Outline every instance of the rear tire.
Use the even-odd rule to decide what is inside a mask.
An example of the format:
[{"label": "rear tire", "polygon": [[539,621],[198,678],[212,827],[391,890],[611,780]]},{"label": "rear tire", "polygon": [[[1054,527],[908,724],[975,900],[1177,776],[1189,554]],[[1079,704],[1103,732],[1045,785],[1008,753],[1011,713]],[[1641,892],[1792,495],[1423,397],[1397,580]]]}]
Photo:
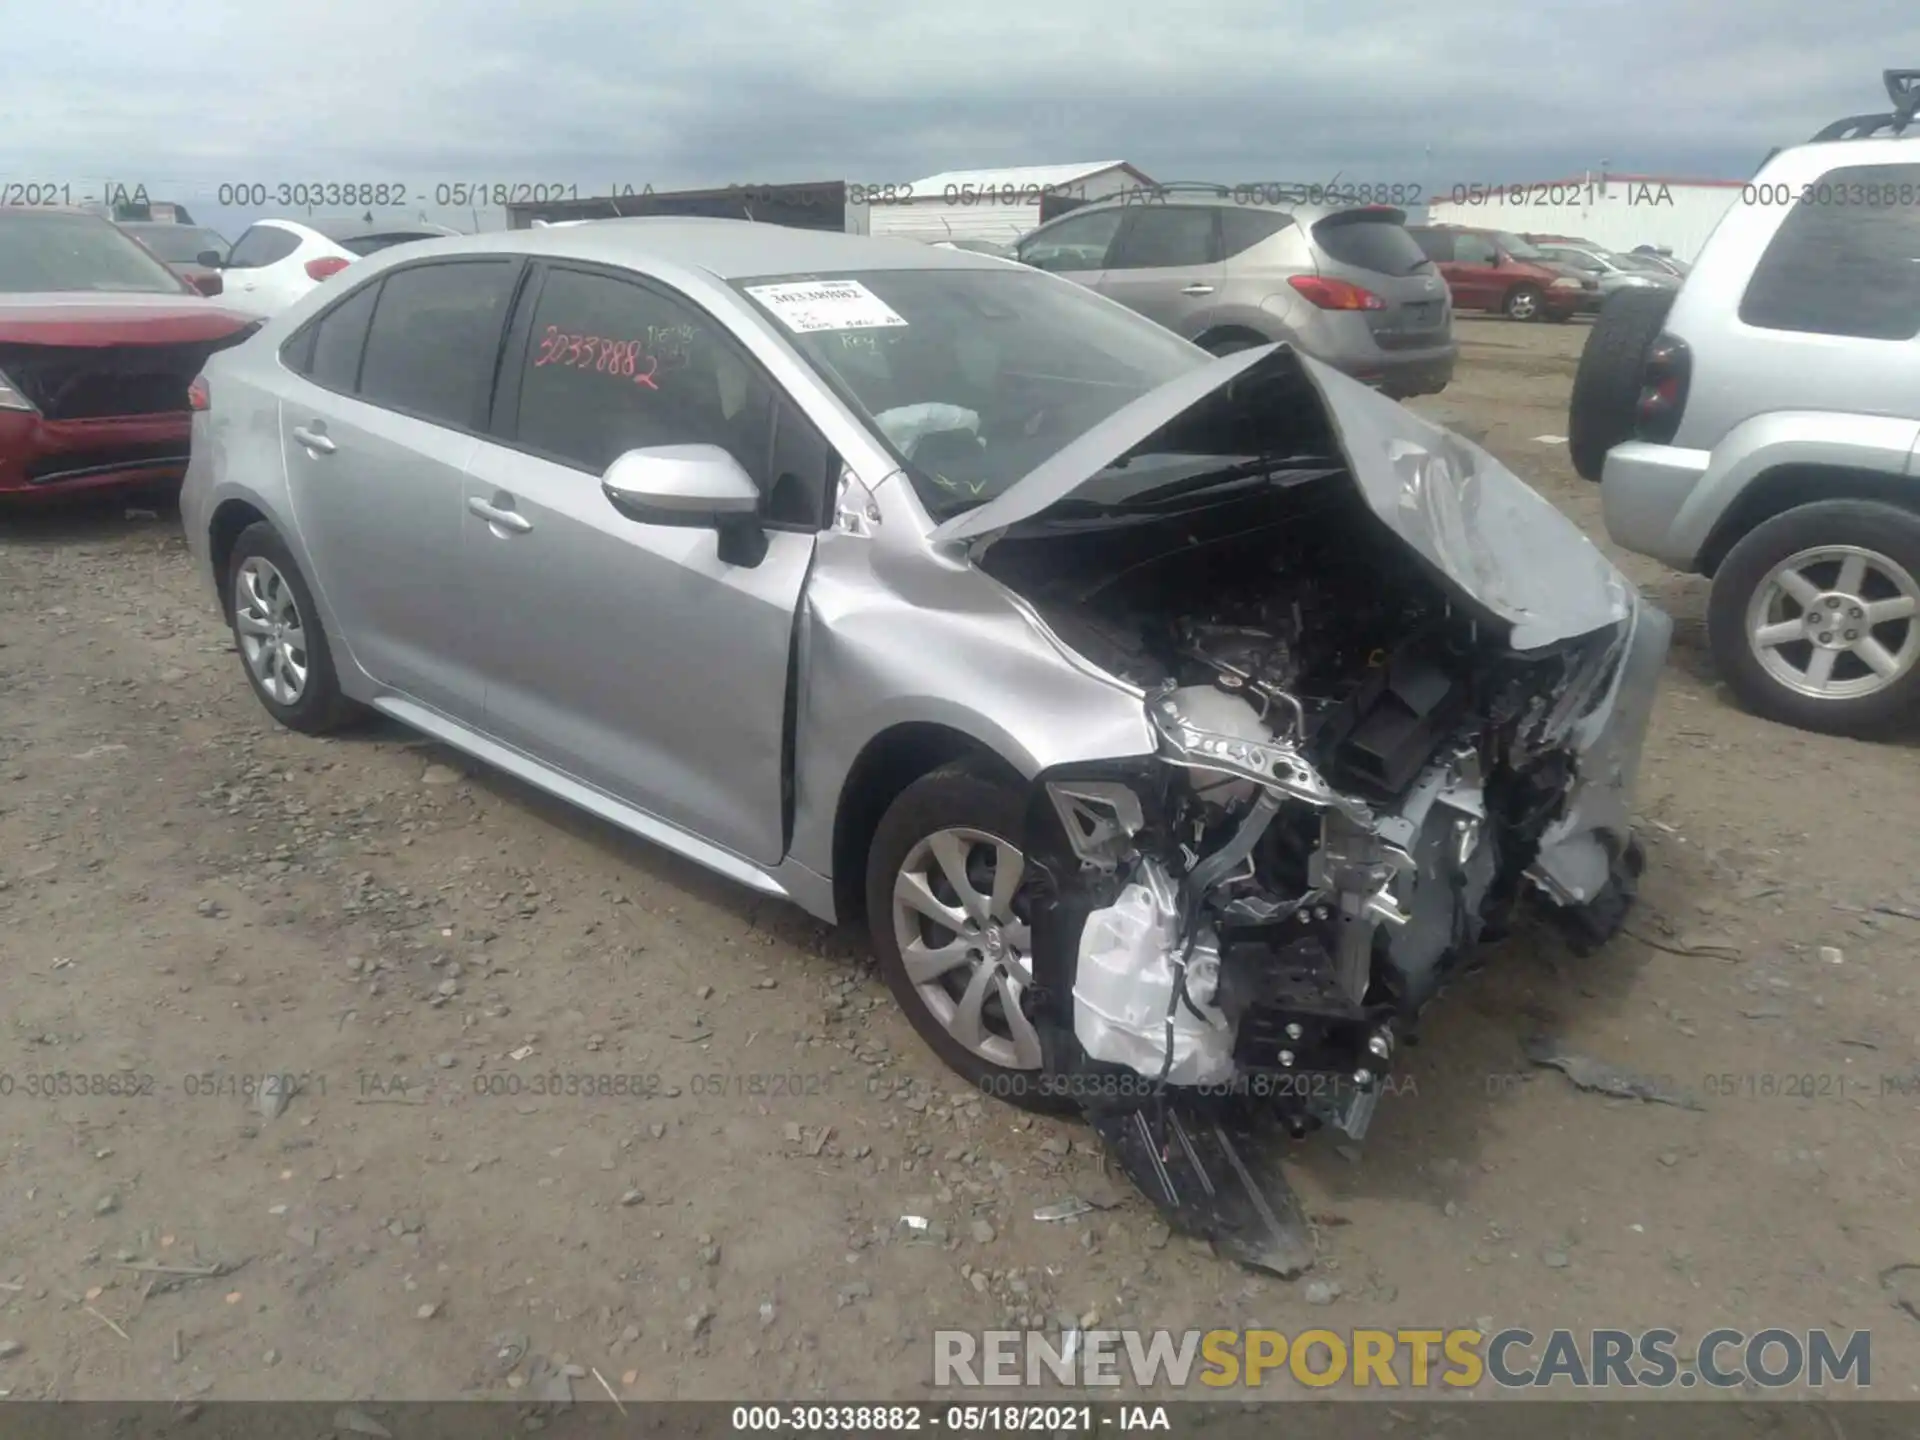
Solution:
[{"label": "rear tire", "polygon": [[[867,911],[873,949],[884,979],[915,1030],[945,1064],[982,1093],[1039,1113],[1072,1113],[1071,1098],[1049,1087],[1037,1033],[1019,1006],[1031,983],[1031,933],[1020,890],[1002,891],[1009,864],[1025,876],[1024,839],[1027,799],[1022,787],[968,760],[934,770],[906,787],[883,815],[869,850],[866,883]],[[944,925],[927,911],[940,909],[953,921]],[[968,884],[965,892],[951,881],[956,870]],[[918,897],[917,905],[900,900],[902,892]],[[1020,1014],[1009,1024],[1009,1005]]]},{"label": "rear tire", "polygon": [[1243,333],[1228,333],[1220,335],[1204,337],[1200,342],[1201,346],[1217,357],[1223,356],[1270,343],[1266,338]]},{"label": "rear tire", "polygon": [[1868,738],[1903,729],[1920,714],[1920,515],[1884,503],[1838,499],[1799,506],[1760,524],[1733,547],[1713,576],[1708,605],[1708,637],[1718,672],[1745,708],[1762,717],[1813,732]]},{"label": "rear tire", "polygon": [[1589,481],[1601,480],[1607,451],[1633,436],[1646,352],[1661,332],[1673,302],[1673,291],[1625,290],[1605,301],[1586,341],[1571,392],[1568,416],[1569,452],[1576,472]]},{"label": "rear tire", "polygon": [[1543,294],[1536,286],[1522,284],[1507,294],[1502,306],[1502,311],[1511,321],[1532,322],[1541,319]]},{"label": "rear tire", "polygon": [[318,736],[344,727],[362,716],[362,708],[343,694],[313,596],[284,541],[270,525],[260,521],[243,530],[233,546],[225,589],[227,615],[249,683],[260,703],[281,725],[302,733]]}]

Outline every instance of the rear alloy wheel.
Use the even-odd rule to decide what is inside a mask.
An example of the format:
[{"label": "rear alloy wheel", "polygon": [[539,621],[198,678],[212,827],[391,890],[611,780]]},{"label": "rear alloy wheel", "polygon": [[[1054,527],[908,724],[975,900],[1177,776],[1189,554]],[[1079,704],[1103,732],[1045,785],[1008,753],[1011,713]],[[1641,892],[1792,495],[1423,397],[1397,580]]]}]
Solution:
[{"label": "rear alloy wheel", "polygon": [[1878,735],[1912,718],[1920,698],[1920,517],[1895,507],[1864,501],[1829,501],[1801,507],[1763,523],[1733,548],[1715,576],[1709,603],[1709,636],[1721,672],[1748,709],[1799,728],[1844,735]]},{"label": "rear alloy wheel", "polygon": [[1529,285],[1523,285],[1516,288],[1507,295],[1503,307],[1503,312],[1509,319],[1525,322],[1537,320],[1541,315],[1542,295],[1541,290]]},{"label": "rear alloy wheel", "polygon": [[337,729],[357,717],[360,708],[342,694],[313,598],[284,542],[267,523],[255,523],[239,535],[231,557],[227,598],[231,628],[253,692],[273,717],[288,728],[315,736]]},{"label": "rear alloy wheel", "polygon": [[1056,1112],[1069,1108],[1042,1085],[1043,1048],[1029,1009],[1033,987],[1028,872],[1021,844],[1026,800],[1020,788],[961,762],[935,771],[910,784],[888,809],[875,834],[867,874],[867,906],[874,950],[884,977],[917,1032],[946,1064],[983,1092],[1030,1110]]}]

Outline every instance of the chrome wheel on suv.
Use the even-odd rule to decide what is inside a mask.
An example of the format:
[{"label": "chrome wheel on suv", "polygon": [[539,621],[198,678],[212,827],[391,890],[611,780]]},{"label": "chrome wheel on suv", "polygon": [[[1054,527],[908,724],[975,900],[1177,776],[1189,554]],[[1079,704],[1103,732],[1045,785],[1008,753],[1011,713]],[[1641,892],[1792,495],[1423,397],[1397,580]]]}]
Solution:
[{"label": "chrome wheel on suv", "polygon": [[1876,735],[1920,719],[1920,514],[1878,501],[1831,500],[1800,506],[1766,520],[1738,541],[1714,570],[1708,608],[1708,634],[1717,669],[1746,707],[1763,716],[1809,730],[1852,735]]},{"label": "chrome wheel on suv", "polygon": [[1920,657],[1920,627],[1914,620],[1920,605],[1920,586],[1906,570],[1885,556],[1858,546],[1808,548],[1779,563],[1754,592],[1746,615],[1749,641],[1763,668],[1786,687],[1817,698],[1843,699],[1872,695],[1899,681]]}]

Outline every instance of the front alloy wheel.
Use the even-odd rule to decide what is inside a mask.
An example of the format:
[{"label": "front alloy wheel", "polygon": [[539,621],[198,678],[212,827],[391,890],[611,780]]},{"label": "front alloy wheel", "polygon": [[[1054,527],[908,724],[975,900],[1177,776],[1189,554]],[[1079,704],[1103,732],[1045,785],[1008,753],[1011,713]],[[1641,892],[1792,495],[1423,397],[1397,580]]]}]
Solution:
[{"label": "front alloy wheel", "polygon": [[1017,776],[981,761],[962,761],[936,769],[908,785],[887,808],[870,844],[866,877],[866,907],[873,948],[881,973],[915,1030],[945,1064],[983,1093],[1031,1110],[1058,1113],[1073,1108],[1060,1088],[1048,1085],[1047,1053],[1036,1017],[1041,1013],[1032,960],[1033,873],[1024,856],[1027,792]]},{"label": "front alloy wheel", "polygon": [[1037,1071],[1042,1059],[1037,1033],[1022,1009],[1022,998],[1032,982],[1029,923],[1016,912],[1016,898],[1026,867],[1021,851],[1005,838],[969,827],[941,829],[917,843],[902,863],[893,886],[892,916],[895,940],[906,972],[921,1002],[958,1044],[977,1057],[1002,1068]]}]

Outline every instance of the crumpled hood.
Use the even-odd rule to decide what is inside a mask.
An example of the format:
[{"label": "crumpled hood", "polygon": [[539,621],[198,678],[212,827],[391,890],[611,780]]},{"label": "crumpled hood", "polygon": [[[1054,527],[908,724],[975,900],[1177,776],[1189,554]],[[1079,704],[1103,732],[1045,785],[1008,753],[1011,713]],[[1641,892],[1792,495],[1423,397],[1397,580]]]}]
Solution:
[{"label": "crumpled hood", "polygon": [[986,540],[1066,499],[1169,424],[1190,421],[1239,379],[1255,386],[1303,374],[1323,407],[1346,467],[1375,515],[1465,598],[1512,627],[1511,647],[1522,652],[1594,632],[1627,619],[1638,601],[1634,588],[1572,521],[1482,448],[1416,415],[1395,401],[1284,344],[1224,356],[1145,394],[1069,444],[991,501],[944,522],[933,532],[936,543]]}]

